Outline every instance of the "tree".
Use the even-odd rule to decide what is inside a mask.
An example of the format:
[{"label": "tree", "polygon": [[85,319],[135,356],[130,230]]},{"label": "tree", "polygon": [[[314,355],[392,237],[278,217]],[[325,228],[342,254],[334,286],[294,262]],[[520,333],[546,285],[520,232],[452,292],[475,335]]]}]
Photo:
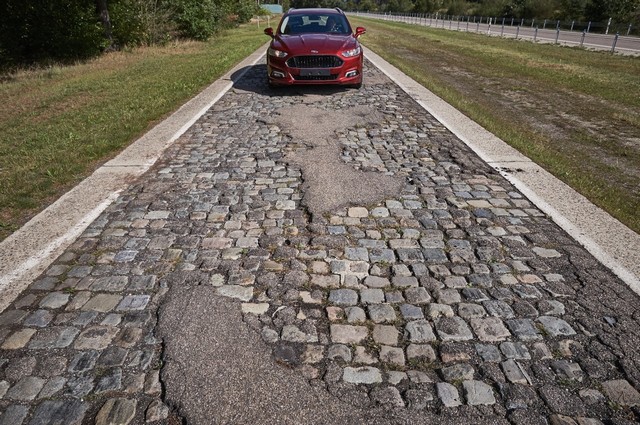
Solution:
[{"label": "tree", "polygon": [[112,28],[109,13],[107,4],[107,0],[95,0],[96,7],[96,11],[98,18],[102,25],[104,32],[105,39],[108,40],[108,44],[107,48],[110,49],[114,46],[113,45]]},{"label": "tree", "polygon": [[4,0],[3,8],[0,12],[0,66],[4,68],[11,66],[52,60],[63,61],[87,58],[98,54],[106,45],[102,29],[96,18],[96,4],[83,0],[51,0],[39,2],[20,0]]}]

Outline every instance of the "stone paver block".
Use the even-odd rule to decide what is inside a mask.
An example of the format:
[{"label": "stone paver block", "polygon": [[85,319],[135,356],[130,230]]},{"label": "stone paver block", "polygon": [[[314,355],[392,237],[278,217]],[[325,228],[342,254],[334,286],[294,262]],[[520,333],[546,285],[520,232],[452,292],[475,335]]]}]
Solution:
[{"label": "stone paver block", "polygon": [[366,339],[368,335],[368,331],[367,327],[363,326],[355,326],[347,325],[333,324],[330,326],[331,338],[334,343],[341,343],[346,344],[359,343]]},{"label": "stone paver block", "polygon": [[424,315],[422,310],[420,307],[409,304],[402,304],[400,307],[400,312],[405,320],[415,320],[424,319]]},{"label": "stone paver block", "polygon": [[479,340],[486,342],[495,342],[502,341],[511,336],[511,334],[499,317],[488,317],[486,318],[480,318],[470,319],[470,323]]},{"label": "stone paver block", "polygon": [[79,332],[78,328],[72,327],[49,327],[38,331],[34,337],[32,337],[28,347],[32,349],[65,348],[71,344]]},{"label": "stone paver block", "polygon": [[129,278],[126,276],[107,276],[98,278],[90,287],[92,291],[118,292],[122,291],[126,288],[129,283]]},{"label": "stone paver block", "polygon": [[352,306],[357,304],[358,300],[358,293],[351,289],[336,289],[329,292],[329,302],[333,304],[344,306]]},{"label": "stone paver block", "polygon": [[424,320],[418,320],[407,323],[405,327],[405,338],[414,343],[421,343],[435,341],[436,338],[430,325],[428,321]]},{"label": "stone paver block", "polygon": [[377,404],[384,406],[399,408],[400,407],[404,407],[405,405],[404,401],[399,391],[396,387],[390,386],[385,387],[377,387],[372,390],[370,396],[372,401]]},{"label": "stone paver block", "polygon": [[388,325],[375,325],[373,331],[372,335],[375,342],[380,344],[393,346],[398,344],[399,336],[399,331],[394,326]]},{"label": "stone paver block", "polygon": [[249,286],[231,285],[224,285],[216,288],[218,294],[226,297],[233,298],[246,302],[250,301],[253,297],[253,288]]},{"label": "stone paver block", "polygon": [[438,335],[442,341],[463,341],[472,339],[473,335],[466,322],[461,318],[456,316],[454,317],[447,317],[441,318],[436,321],[435,326]]},{"label": "stone paver block", "polygon": [[67,304],[69,300],[70,294],[66,293],[58,292],[54,292],[47,295],[39,304],[41,308],[48,309],[56,309],[61,307]]},{"label": "stone paver block", "polygon": [[149,302],[151,298],[149,295],[126,295],[121,301],[118,305],[116,309],[118,311],[123,311],[144,310]]},{"label": "stone paver block", "polygon": [[23,378],[19,381],[6,393],[5,398],[12,400],[25,401],[34,400],[46,382],[44,379],[31,376]]},{"label": "stone paver block", "polygon": [[80,308],[83,310],[88,311],[107,312],[113,310],[123,298],[119,295],[105,294],[98,294],[93,297]]},{"label": "stone paver block", "polygon": [[281,337],[282,340],[286,341],[302,343],[307,342],[309,343],[318,342],[318,338],[316,332],[308,334],[304,332],[294,325],[285,325],[282,330]]},{"label": "stone paver block", "polygon": [[368,217],[369,213],[367,209],[363,207],[352,207],[348,209],[348,215],[349,217],[362,218]]},{"label": "stone paver block", "polygon": [[343,374],[343,381],[356,384],[373,384],[382,382],[382,375],[379,369],[372,367],[365,366],[356,368],[350,367],[345,367]]},{"label": "stone paver block", "polygon": [[376,323],[393,322],[397,319],[395,311],[393,307],[389,304],[373,304],[368,306],[368,313],[371,320]]},{"label": "stone paver block", "polygon": [[417,359],[428,362],[434,362],[437,358],[435,351],[430,345],[422,344],[410,344],[406,350],[406,355],[408,360]]},{"label": "stone paver block", "polygon": [[506,321],[507,326],[515,336],[519,339],[523,341],[527,341],[538,340],[542,338],[534,324],[532,320],[524,318],[526,319],[515,319]]},{"label": "stone paver block", "polygon": [[451,382],[467,380],[473,380],[475,371],[471,365],[463,363],[459,363],[452,366],[446,367],[441,369],[442,375],[445,381]]},{"label": "stone paver block", "polygon": [[524,368],[518,364],[515,360],[509,359],[501,364],[503,371],[507,379],[511,382],[517,384],[531,384],[531,380]]},{"label": "stone paver block", "polygon": [[7,350],[12,350],[19,349],[25,346],[31,340],[32,336],[36,333],[35,329],[25,328],[16,332],[6,339],[2,344],[1,348]]},{"label": "stone paver block", "polygon": [[426,288],[420,287],[410,287],[404,291],[405,298],[408,303],[418,305],[430,303],[432,299],[429,293]]},{"label": "stone paver block", "polygon": [[403,349],[399,347],[392,347],[384,345],[380,349],[380,362],[386,363],[402,367],[405,365],[405,358]]},{"label": "stone paver block", "polygon": [[260,315],[265,314],[268,310],[270,305],[267,303],[244,303],[241,305],[241,309],[244,314],[249,314]]},{"label": "stone paver block", "polygon": [[491,387],[483,382],[475,380],[463,381],[463,383],[467,404],[474,406],[477,405],[492,405],[496,403],[496,400]]},{"label": "stone paver block", "polygon": [[360,290],[360,299],[362,304],[378,304],[383,303],[385,299],[385,295],[382,289],[376,289],[364,289]]},{"label": "stone paver block", "polygon": [[7,425],[22,424],[24,420],[28,414],[29,410],[28,406],[18,405],[9,405],[0,416],[0,425]]},{"label": "stone paver block", "polygon": [[73,348],[80,350],[92,349],[95,350],[102,350],[107,348],[119,331],[118,327],[104,326],[93,326],[84,330],[77,338]]},{"label": "stone paver block", "polygon": [[448,383],[442,382],[436,383],[437,393],[439,398],[445,407],[456,407],[462,405],[461,401],[460,396],[456,387]]},{"label": "stone paver block", "polygon": [[545,332],[549,334],[554,337],[561,336],[569,336],[577,334],[574,329],[565,321],[556,317],[552,316],[541,316],[536,319],[537,322],[541,324]]},{"label": "stone paver block", "polygon": [[132,400],[123,398],[114,398],[106,401],[105,403],[98,413],[95,419],[95,425],[128,425],[133,419],[135,415],[137,403],[136,400]]},{"label": "stone paver block", "polygon": [[633,407],[640,406],[640,394],[627,380],[621,379],[619,380],[612,380],[603,382],[602,385],[604,394],[613,402],[619,405]]}]

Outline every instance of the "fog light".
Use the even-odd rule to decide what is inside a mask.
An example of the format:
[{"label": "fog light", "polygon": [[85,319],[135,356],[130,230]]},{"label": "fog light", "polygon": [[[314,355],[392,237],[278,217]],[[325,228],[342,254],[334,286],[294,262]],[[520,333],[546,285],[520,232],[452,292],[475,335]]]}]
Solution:
[{"label": "fog light", "polygon": [[272,71],[271,76],[275,78],[285,78],[285,74],[283,72],[277,71]]},{"label": "fog light", "polygon": [[352,71],[348,71],[345,75],[346,78],[354,77],[358,75],[358,71],[356,70],[350,70]]}]

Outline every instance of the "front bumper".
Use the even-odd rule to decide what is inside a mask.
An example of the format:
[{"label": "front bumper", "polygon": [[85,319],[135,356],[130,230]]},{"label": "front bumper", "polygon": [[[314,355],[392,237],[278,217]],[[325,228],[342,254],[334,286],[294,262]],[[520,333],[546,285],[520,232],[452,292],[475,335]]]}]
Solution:
[{"label": "front bumper", "polygon": [[270,84],[275,85],[353,85],[362,83],[363,55],[350,58],[341,58],[343,63],[340,67],[322,68],[300,68],[290,67],[286,62],[291,58],[278,58],[267,55],[267,71]]}]

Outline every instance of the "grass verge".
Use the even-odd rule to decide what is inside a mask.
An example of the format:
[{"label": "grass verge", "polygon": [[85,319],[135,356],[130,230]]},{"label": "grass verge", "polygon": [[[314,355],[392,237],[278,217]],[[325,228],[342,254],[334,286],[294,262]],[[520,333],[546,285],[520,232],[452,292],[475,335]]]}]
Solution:
[{"label": "grass verge", "polygon": [[0,216],[0,240],[5,238],[62,194],[80,181],[142,134],[267,41],[266,36],[253,24],[226,31],[207,42],[182,42],[160,47],[148,47],[107,54],[97,59],[73,66],[21,71],[3,76],[0,85]]},{"label": "grass verge", "polygon": [[421,27],[399,23],[350,17],[354,26],[366,26],[368,33],[361,39],[365,45],[487,129],[516,148],[635,231],[640,233],[640,110],[640,58],[619,56],[606,53],[493,37],[477,34]]}]

